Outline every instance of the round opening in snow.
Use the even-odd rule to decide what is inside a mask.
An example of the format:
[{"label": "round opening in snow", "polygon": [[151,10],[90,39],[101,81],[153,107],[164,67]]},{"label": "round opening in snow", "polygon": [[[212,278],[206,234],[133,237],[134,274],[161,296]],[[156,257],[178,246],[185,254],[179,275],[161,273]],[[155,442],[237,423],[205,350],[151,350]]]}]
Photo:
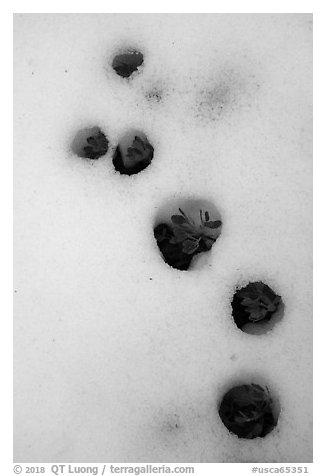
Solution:
[{"label": "round opening in snow", "polygon": [[113,156],[113,164],[116,170],[122,174],[129,175],[136,174],[148,167],[152,160],[154,153],[154,148],[149,142],[145,134],[136,130],[130,130],[121,138]]},{"label": "round opening in snow", "polygon": [[252,439],[259,437],[264,437],[270,433],[277,424],[280,412],[275,403],[274,403],[267,387],[263,387],[255,383],[251,383],[233,387],[224,395],[222,400],[219,405],[218,412],[221,419],[226,428],[232,433],[238,436],[239,438]]},{"label": "round opening in snow", "polygon": [[99,127],[92,127],[81,130],[77,133],[74,139],[71,147],[74,154],[80,157],[95,160],[107,153],[109,144],[108,140],[104,134]]},{"label": "round opening in snow", "polygon": [[167,204],[160,212],[154,228],[154,235],[159,249],[165,262],[172,267],[179,270],[188,270],[194,256],[210,250],[221,233],[222,225],[221,217],[215,206],[205,200],[180,200],[176,203],[172,204]]},{"label": "round opening in snow", "polygon": [[284,311],[284,305],[281,297],[276,294],[269,286],[260,281],[258,282],[251,282],[247,285],[236,291],[231,304],[232,308],[232,314],[234,321],[238,328],[247,333],[252,334],[264,334],[273,328],[275,324],[283,317]]},{"label": "round opening in snow", "polygon": [[141,52],[134,50],[127,50],[115,56],[112,62],[112,67],[118,75],[124,78],[128,78],[142,65],[144,60],[143,55]]}]

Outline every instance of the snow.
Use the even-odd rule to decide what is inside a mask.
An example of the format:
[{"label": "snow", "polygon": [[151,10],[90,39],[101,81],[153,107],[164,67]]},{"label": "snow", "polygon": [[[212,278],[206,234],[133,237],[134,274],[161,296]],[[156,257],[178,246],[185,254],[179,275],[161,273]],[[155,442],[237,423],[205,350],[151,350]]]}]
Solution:
[{"label": "snow", "polygon": [[[312,205],[311,14],[162,15],[140,14],[15,14],[15,284],[15,460],[29,462],[107,462],[308,462],[312,460],[312,263],[311,240]],[[222,215],[222,233],[210,251],[200,256],[189,271],[177,271],[163,262],[152,232],[159,214],[169,201],[206,199]],[[249,380],[266,383],[282,408],[277,428],[263,439],[243,440],[229,433],[217,415],[217,403],[230,387]],[[262,280],[284,299],[284,317],[265,335],[248,335],[236,327],[231,316],[231,301],[236,287]],[[131,129],[142,131],[154,148],[153,162],[138,175],[126,176],[114,171],[111,158],[120,138]],[[99,127],[110,141],[109,153],[95,162],[80,158],[70,149],[78,132],[88,127]],[[117,51],[131,47],[143,53],[145,62],[129,80],[119,77],[110,66]],[[159,92],[161,99],[147,97],[154,91]]]}]

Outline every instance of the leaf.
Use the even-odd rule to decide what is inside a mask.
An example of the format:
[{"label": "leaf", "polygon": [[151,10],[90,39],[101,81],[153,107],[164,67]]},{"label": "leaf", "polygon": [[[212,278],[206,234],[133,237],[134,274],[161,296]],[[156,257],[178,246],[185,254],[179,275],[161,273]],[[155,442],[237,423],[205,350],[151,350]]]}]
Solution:
[{"label": "leaf", "polygon": [[190,239],[192,238],[187,238],[187,239],[183,241],[182,249],[184,253],[189,254],[193,254],[197,249],[199,245],[198,240]]},{"label": "leaf", "polygon": [[92,159],[97,159],[103,155],[105,155],[108,150],[108,141],[105,135],[100,131],[94,135],[86,138],[86,143],[89,144],[83,147],[84,152],[86,157]]},{"label": "leaf", "polygon": [[242,438],[250,438],[263,437],[271,431],[275,425],[274,419],[272,413],[272,401],[267,387],[265,389],[256,384],[242,385],[233,388],[225,396],[219,411],[221,417],[223,422],[230,431]]},{"label": "leaf", "polygon": [[191,235],[186,231],[181,228],[174,228],[173,231],[174,237],[171,238],[170,242],[173,243],[178,243],[183,241],[189,238]]},{"label": "leaf", "polygon": [[97,159],[103,154],[97,151],[96,150],[96,149],[90,146],[86,146],[83,148],[86,157],[92,159]]},{"label": "leaf", "polygon": [[248,319],[254,322],[260,321],[266,318],[270,318],[272,313],[276,311],[281,300],[280,296],[277,296],[268,286],[261,282],[254,283],[250,283],[244,288],[238,291],[238,296],[241,300],[241,304],[249,315]]},{"label": "leaf", "polygon": [[181,224],[187,223],[186,217],[185,219],[184,216],[178,215],[173,215],[171,216],[171,220],[174,224],[179,225],[183,225]]},{"label": "leaf", "polygon": [[209,221],[205,222],[204,226],[209,228],[214,229],[220,227],[222,224],[223,223],[219,220],[215,221]]},{"label": "leaf", "polygon": [[254,308],[250,309],[250,315],[249,319],[254,322],[257,322],[264,319],[266,317],[267,311],[267,310],[257,307],[258,308]]},{"label": "leaf", "polygon": [[180,207],[179,209],[180,213],[185,217],[188,222],[189,220],[187,216]]},{"label": "leaf", "polygon": [[243,298],[241,303],[243,306],[248,307],[253,306],[253,305],[255,301],[254,299],[253,301],[253,299],[249,297],[244,297],[246,298]]},{"label": "leaf", "polygon": [[205,245],[207,250],[210,250],[215,242],[217,240],[215,239],[205,235],[204,234],[201,238],[202,241]]},{"label": "leaf", "polygon": [[[170,244],[177,244],[182,243],[182,251],[186,254],[193,254],[199,251],[206,251],[210,249],[220,233],[216,230],[221,224],[220,220],[203,222],[203,211],[199,209],[200,223],[196,223],[193,218],[189,216],[180,208],[179,209],[181,215],[172,215],[171,217],[173,236],[170,240]],[[209,214],[206,210],[205,215],[205,220],[209,220]],[[203,227],[207,227],[206,231]]]},{"label": "leaf", "polygon": [[131,146],[128,146],[126,156],[133,160],[137,163],[142,162],[150,162],[153,156],[153,152],[154,150],[150,143],[146,139],[142,140],[139,136],[135,136]]},{"label": "leaf", "polygon": [[264,393],[264,390],[260,385],[253,383],[251,385],[252,388],[263,393]]},{"label": "leaf", "polygon": [[136,159],[135,155],[139,156],[141,157],[137,157],[137,159],[142,160],[143,156],[143,152],[134,147],[129,147],[127,150],[127,156],[130,157],[134,157]]}]

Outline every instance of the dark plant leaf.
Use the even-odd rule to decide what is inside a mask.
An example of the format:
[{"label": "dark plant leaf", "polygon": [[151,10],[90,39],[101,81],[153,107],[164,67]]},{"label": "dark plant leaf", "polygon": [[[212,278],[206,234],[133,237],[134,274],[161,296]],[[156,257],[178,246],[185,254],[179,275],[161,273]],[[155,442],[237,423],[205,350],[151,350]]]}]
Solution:
[{"label": "dark plant leaf", "polygon": [[188,222],[189,220],[187,216],[180,207],[179,209],[180,213],[185,217]]},{"label": "dark plant leaf", "polygon": [[192,254],[197,250],[199,245],[198,240],[193,240],[195,239],[188,238],[183,241],[182,248],[183,252],[187,254]]},{"label": "dark plant leaf", "polygon": [[204,242],[207,249],[207,251],[208,249],[209,251],[215,242],[217,240],[211,237],[209,237],[205,235],[202,237],[202,241]]},{"label": "dark plant leaf", "polygon": [[173,234],[174,236],[170,239],[171,243],[177,243],[182,242],[187,239],[191,236],[187,231],[181,228],[175,228],[177,227],[173,228]]},{"label": "dark plant leaf", "polygon": [[241,304],[249,315],[248,319],[253,322],[257,322],[271,316],[278,308],[281,301],[281,297],[275,294],[268,286],[261,282],[247,284],[249,285],[237,292],[241,302]]},{"label": "dark plant leaf", "polygon": [[[155,228],[154,233],[157,243],[165,261],[176,269],[185,270],[189,268],[193,255],[210,250],[220,233],[217,230],[208,226],[205,230],[205,223],[203,219],[203,210],[198,211],[200,220],[195,220],[192,216],[188,216],[180,207],[179,209],[180,215],[176,214],[171,216],[171,223],[168,225],[160,224]],[[205,219],[209,220],[209,213],[204,212]]]},{"label": "dark plant leaf", "polygon": [[205,222],[204,226],[212,229],[219,228],[217,227],[221,226],[222,222],[219,220],[215,221],[211,221]]},{"label": "dark plant leaf", "polygon": [[108,150],[108,141],[105,135],[100,131],[96,135],[86,138],[87,145],[83,147],[85,157],[92,159],[97,159],[102,156],[106,154]]},{"label": "dark plant leaf", "polygon": [[146,139],[142,140],[139,136],[135,136],[131,146],[127,150],[127,157],[135,161],[135,163],[144,161],[149,163],[152,159],[154,150],[150,143]]},{"label": "dark plant leaf", "polygon": [[270,432],[276,424],[272,409],[272,401],[268,390],[256,384],[242,385],[233,388],[225,395],[220,407],[219,413],[223,422],[228,429],[242,438],[246,438],[250,439],[264,436]]},{"label": "dark plant leaf", "polygon": [[186,218],[183,217],[185,216],[177,215],[173,215],[171,216],[171,220],[174,224],[179,225],[181,225],[187,222]]},{"label": "dark plant leaf", "polygon": [[139,52],[133,51],[129,51],[118,55],[114,58],[112,65],[113,69],[115,70],[117,74],[127,79],[133,72],[137,70],[139,66],[143,63],[143,55]]},{"label": "dark plant leaf", "polygon": [[[179,209],[181,215],[172,215],[171,220],[173,227],[173,236],[170,240],[170,244],[175,244],[185,242],[182,251],[187,254],[192,254],[204,251],[208,251],[216,240],[218,236],[217,232],[209,231],[210,230],[217,230],[215,229],[222,225],[220,220],[203,222],[203,214],[202,210],[199,211],[200,219],[200,223],[197,223],[193,220],[180,208]],[[205,219],[209,219],[209,215],[207,211],[205,213]],[[206,231],[203,229],[207,227]]]}]

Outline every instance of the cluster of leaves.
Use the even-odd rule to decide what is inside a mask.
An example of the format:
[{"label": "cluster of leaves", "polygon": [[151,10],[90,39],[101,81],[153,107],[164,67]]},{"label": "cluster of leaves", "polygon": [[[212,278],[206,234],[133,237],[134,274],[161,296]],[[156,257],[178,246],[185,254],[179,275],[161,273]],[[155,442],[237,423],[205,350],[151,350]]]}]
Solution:
[{"label": "cluster of leaves", "polygon": [[243,385],[232,388],[224,397],[219,409],[220,416],[225,426],[233,433],[241,438],[252,439],[258,437],[264,437],[277,425],[272,410],[272,400],[270,396],[268,388],[263,388],[259,385],[253,383],[251,384]]},{"label": "cluster of leaves", "polygon": [[137,70],[139,66],[141,66],[143,62],[143,56],[141,52],[135,51],[129,51],[115,56],[113,61],[112,66],[118,75],[124,78],[129,78],[133,72]]},{"label": "cluster of leaves", "polygon": [[189,268],[192,257],[196,254],[201,252],[210,250],[220,233],[222,222],[219,220],[211,221],[207,210],[204,214],[201,209],[199,213],[200,221],[197,223],[193,220],[179,207],[180,215],[171,215],[171,225],[166,224],[162,224],[155,228],[154,233],[156,240],[166,262],[175,268],[184,270]]},{"label": "cluster of leaves", "polygon": [[143,163],[147,165],[152,161],[153,155],[154,150],[151,144],[146,139],[142,140],[139,136],[135,136],[131,146],[128,147],[127,152],[127,156],[129,160],[130,166],[134,166],[138,163]]},{"label": "cluster of leaves", "polygon": [[143,170],[150,164],[153,157],[154,149],[145,137],[143,140],[140,136],[135,136],[131,144],[127,149],[126,155],[122,153],[119,146],[117,148],[114,155],[113,160],[113,164],[116,170],[123,174],[130,175],[135,174]]},{"label": "cluster of leaves", "polygon": [[217,230],[221,227],[222,223],[220,220],[210,221],[209,217],[209,213],[205,210],[204,219],[202,210],[200,210],[200,223],[197,224],[179,208],[181,215],[171,215],[171,221],[173,225],[173,236],[170,240],[171,244],[182,243],[182,251],[187,254],[193,255],[200,247],[201,245],[207,250],[211,249],[218,236]]},{"label": "cluster of leaves", "polygon": [[83,147],[83,149],[85,156],[86,157],[94,160],[106,154],[108,150],[108,141],[105,135],[100,131],[95,135],[91,136],[86,139],[87,143],[87,145]]},{"label": "cluster of leaves", "polygon": [[[273,290],[267,285],[261,282],[254,282],[247,285],[247,286],[237,291],[232,304],[234,316],[237,324],[240,328],[245,324],[251,322],[256,323],[270,320],[273,315],[278,309],[281,302],[281,297],[275,294]],[[240,327],[238,323],[242,325]]]}]

